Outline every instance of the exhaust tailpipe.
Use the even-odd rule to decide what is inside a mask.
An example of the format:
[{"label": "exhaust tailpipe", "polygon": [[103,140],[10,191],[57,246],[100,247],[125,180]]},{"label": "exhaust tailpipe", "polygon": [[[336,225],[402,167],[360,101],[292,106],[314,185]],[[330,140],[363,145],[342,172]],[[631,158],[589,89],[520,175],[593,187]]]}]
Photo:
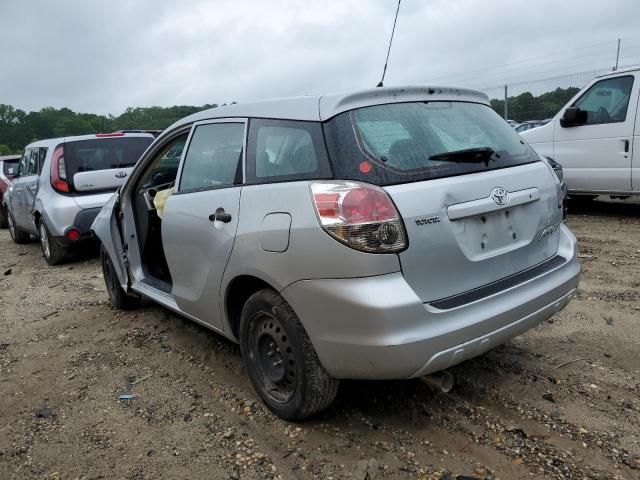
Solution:
[{"label": "exhaust tailpipe", "polygon": [[447,393],[451,391],[454,385],[455,381],[454,376],[450,373],[443,370],[424,376],[420,377],[420,380],[434,388],[439,389],[442,393]]}]

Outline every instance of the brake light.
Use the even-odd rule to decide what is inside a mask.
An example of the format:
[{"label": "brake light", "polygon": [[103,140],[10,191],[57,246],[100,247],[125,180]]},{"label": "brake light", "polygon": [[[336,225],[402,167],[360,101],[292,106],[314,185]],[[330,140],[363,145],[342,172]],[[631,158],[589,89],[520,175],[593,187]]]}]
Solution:
[{"label": "brake light", "polygon": [[112,133],[99,133],[94,135],[98,138],[116,137],[120,137],[125,135],[125,133],[123,132],[116,132]]},{"label": "brake light", "polygon": [[64,162],[64,147],[60,144],[54,151],[51,164],[51,184],[55,191],[66,193],[71,191],[67,180],[65,163]]},{"label": "brake light", "polygon": [[395,253],[403,250],[407,247],[406,232],[401,218],[389,195],[380,187],[358,182],[344,181],[329,181],[325,182],[312,182],[311,187],[311,192],[319,221],[323,229],[337,240],[354,249],[370,253]]}]

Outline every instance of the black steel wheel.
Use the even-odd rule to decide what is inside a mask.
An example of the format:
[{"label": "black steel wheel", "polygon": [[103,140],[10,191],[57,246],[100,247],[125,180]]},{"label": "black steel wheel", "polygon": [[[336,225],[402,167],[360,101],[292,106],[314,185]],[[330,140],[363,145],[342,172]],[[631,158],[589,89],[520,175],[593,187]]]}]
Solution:
[{"label": "black steel wheel", "polygon": [[0,228],[7,228],[8,226],[7,210],[5,206],[0,202]]},{"label": "black steel wheel", "polygon": [[123,290],[121,286],[112,262],[103,245],[100,246],[100,256],[104,280],[111,306],[116,309],[125,310],[130,310],[140,306],[140,299],[129,295]]},{"label": "black steel wheel", "polygon": [[264,289],[254,294],[247,301],[242,312],[240,328],[240,342],[243,360],[251,381],[261,399],[275,414],[284,419],[294,421],[303,419],[329,406],[337,394],[339,381],[329,376],[320,363],[307,334],[292,308],[276,291]]}]

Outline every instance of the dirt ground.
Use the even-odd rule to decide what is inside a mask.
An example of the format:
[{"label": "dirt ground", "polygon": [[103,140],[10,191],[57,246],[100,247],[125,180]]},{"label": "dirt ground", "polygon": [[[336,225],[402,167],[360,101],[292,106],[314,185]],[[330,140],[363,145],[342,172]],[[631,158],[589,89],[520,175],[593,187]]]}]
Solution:
[{"label": "dirt ground", "polygon": [[[595,202],[588,206],[570,205],[570,226],[579,239],[584,272],[578,296],[563,312],[507,345],[451,369],[458,386],[449,394],[435,392],[419,381],[377,382],[343,382],[335,405],[319,416],[303,424],[290,424],[273,417],[257,399],[243,369],[237,346],[159,307],[150,304],[134,312],[118,312],[109,308],[98,260],[93,255],[61,267],[49,268],[41,257],[38,244],[13,245],[6,230],[0,231],[0,479],[308,479],[374,478],[504,479],[543,478],[584,479],[640,479],[640,205]],[[133,394],[132,400],[117,400],[121,394]]]}]

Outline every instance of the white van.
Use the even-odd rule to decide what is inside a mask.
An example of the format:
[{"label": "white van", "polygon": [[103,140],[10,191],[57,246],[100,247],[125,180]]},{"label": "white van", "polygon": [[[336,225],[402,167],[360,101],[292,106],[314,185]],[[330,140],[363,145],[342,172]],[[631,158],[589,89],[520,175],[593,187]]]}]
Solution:
[{"label": "white van", "polygon": [[553,159],[563,167],[565,181],[570,195],[591,198],[603,194],[619,197],[640,194],[640,112],[638,108],[640,87],[640,66],[597,77],[583,89],[546,125],[523,132],[522,136],[541,156]]}]

